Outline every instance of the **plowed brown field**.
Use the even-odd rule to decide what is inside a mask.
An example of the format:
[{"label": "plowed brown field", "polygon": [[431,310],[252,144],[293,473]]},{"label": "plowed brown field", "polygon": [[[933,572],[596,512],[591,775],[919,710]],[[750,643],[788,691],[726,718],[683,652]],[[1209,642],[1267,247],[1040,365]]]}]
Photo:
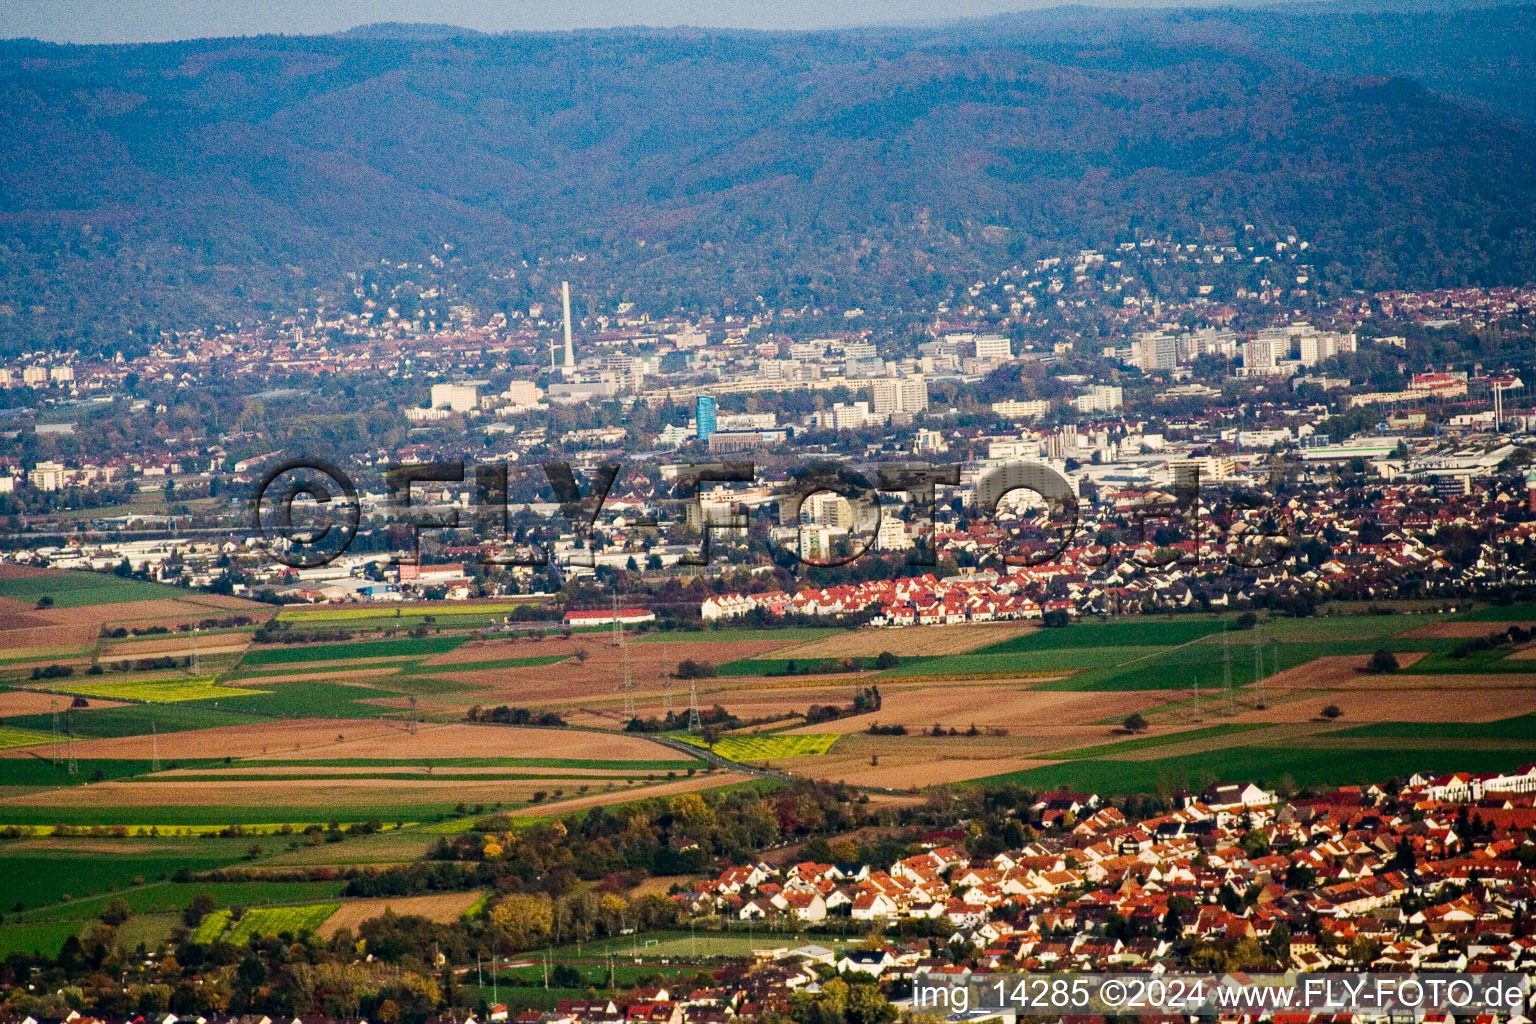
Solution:
[{"label": "plowed brown field", "polygon": [[440,924],[452,924],[483,895],[478,891],[357,900],[343,903],[315,932],[321,938],[330,940],[342,927],[354,931],[364,922],[384,915],[387,910],[401,916],[419,916]]}]

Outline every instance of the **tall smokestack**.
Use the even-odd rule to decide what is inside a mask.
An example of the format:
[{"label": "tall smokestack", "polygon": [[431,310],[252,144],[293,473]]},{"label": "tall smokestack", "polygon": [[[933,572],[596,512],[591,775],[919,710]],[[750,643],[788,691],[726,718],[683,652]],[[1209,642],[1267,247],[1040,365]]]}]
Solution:
[{"label": "tall smokestack", "polygon": [[564,324],[564,369],[573,371],[575,364],[572,336],[570,298],[570,293],[568,281],[562,281],[563,320]]}]

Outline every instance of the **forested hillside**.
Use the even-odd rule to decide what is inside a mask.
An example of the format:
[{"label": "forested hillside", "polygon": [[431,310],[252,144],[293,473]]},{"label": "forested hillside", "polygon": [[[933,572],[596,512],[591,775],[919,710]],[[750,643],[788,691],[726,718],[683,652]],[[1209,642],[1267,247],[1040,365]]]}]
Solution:
[{"label": "forested hillside", "polygon": [[[549,281],[572,276],[585,300],[632,299],[651,309],[736,304],[902,306],[1018,256],[1114,243],[1147,232],[1218,241],[1254,229],[1312,239],[1328,288],[1522,282],[1536,277],[1536,127],[1522,121],[1530,80],[1500,61],[1501,29],[1531,25],[1531,7],[1426,17],[1457,38],[1417,82],[1402,75],[1414,52],[1403,27],[1333,14],[1153,15],[1058,12],[936,29],[797,34],[646,31],[500,36],[396,31],[89,48],[22,42],[0,43],[0,346],[12,351],[58,341],[114,350],[132,332],[352,301],[350,271],[436,255],[460,269],[466,296],[483,307],[548,298]],[[580,264],[541,273],[540,262],[575,258]]]}]

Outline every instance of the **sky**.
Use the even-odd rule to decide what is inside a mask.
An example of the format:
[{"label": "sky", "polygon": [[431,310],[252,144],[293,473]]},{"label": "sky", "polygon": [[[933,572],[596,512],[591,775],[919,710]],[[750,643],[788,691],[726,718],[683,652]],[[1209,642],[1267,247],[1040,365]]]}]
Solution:
[{"label": "sky", "polygon": [[[991,15],[1076,2],[1110,6],[1170,6],[1174,0],[0,0],[0,38],[28,37],[72,43],[124,43],[272,33],[323,34],[383,21],[447,23],[488,32],[677,25],[756,29],[814,29],[856,25],[914,23]],[[1205,6],[1221,0],[1179,0],[1177,6]]]}]

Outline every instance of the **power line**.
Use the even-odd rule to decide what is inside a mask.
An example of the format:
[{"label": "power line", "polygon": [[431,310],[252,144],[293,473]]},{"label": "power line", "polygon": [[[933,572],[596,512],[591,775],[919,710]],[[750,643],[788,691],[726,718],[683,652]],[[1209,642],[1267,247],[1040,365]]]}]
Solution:
[{"label": "power line", "polygon": [[[1254,685],[1259,688],[1256,692],[1262,693],[1262,680],[1264,676],[1262,626],[1260,622],[1255,622],[1253,633],[1254,671]],[[1262,703],[1255,705],[1261,707]]]},{"label": "power line", "polygon": [[636,716],[634,700],[634,686],[631,673],[629,657],[623,627],[619,596],[616,590],[613,596],[613,621],[616,644],[621,653],[623,668],[623,680],[620,688],[624,694],[624,718],[626,723],[633,720]]},{"label": "power line", "polygon": [[1223,623],[1222,639],[1223,657],[1223,686],[1225,694],[1228,714],[1235,714],[1234,696],[1231,663],[1230,632],[1225,623]]}]

